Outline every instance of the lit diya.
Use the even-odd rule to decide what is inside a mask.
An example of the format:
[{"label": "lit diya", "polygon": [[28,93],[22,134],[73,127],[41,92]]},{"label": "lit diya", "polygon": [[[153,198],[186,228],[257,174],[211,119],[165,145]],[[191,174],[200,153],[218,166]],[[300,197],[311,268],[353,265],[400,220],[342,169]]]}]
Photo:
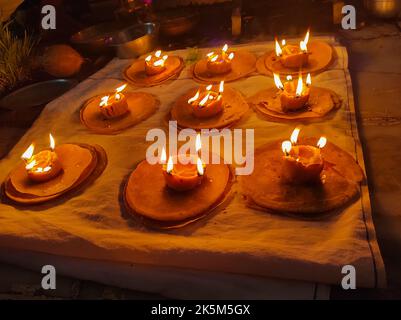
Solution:
[{"label": "lit diya", "polygon": [[183,128],[204,129],[229,127],[236,123],[248,112],[249,108],[241,93],[232,88],[224,86],[224,80],[217,86],[209,85],[204,88],[192,89],[180,97],[175,101],[171,110],[168,116],[170,120],[177,121],[179,127]]},{"label": "lit diya", "polygon": [[308,30],[305,36],[304,40],[300,41],[299,46],[297,45],[287,44],[285,38],[282,42],[282,48],[276,37],[275,44],[275,50],[276,56],[283,66],[289,68],[294,68],[299,69],[308,64],[308,60],[310,53],[307,46],[309,41],[310,31]]},{"label": "lit diya", "polygon": [[97,178],[107,165],[107,157],[103,149],[98,145],[93,146],[82,144],[63,144],[56,147],[54,137],[50,133],[50,148],[42,150],[36,154],[34,144],[31,144],[22,155],[23,162],[19,163],[11,172],[3,184],[3,189],[6,196],[15,202],[23,204],[33,204],[42,203],[62,196],[71,190],[76,190],[84,185]]},{"label": "lit diya", "polygon": [[282,142],[282,151],[284,152],[283,163],[283,175],[289,183],[321,183],[321,178],[320,176],[324,166],[323,158],[320,150],[326,146],[327,140],[324,136],[320,138],[316,146],[308,145],[297,145],[297,142],[300,129],[295,128],[291,136],[291,140]]},{"label": "lit diya", "polygon": [[300,41],[299,44],[290,44],[285,40],[279,41],[276,37],[273,50],[267,53],[258,59],[256,66],[259,73],[270,75],[271,73],[297,75],[300,69],[304,74],[310,73],[314,74],[319,73],[327,69],[333,59],[333,48],[328,44],[321,41],[310,41],[310,31],[308,30],[303,40]]},{"label": "lit diya", "polygon": [[239,79],[248,75],[255,70],[256,57],[250,52],[243,50],[237,50],[234,52],[230,51],[228,46],[226,43],[222,48],[208,53],[205,57],[196,63],[193,70],[194,79],[201,82],[214,83],[218,83],[223,80],[227,82],[233,81]]},{"label": "lit diya", "polygon": [[275,86],[261,91],[248,99],[248,103],[250,103],[258,113],[273,121],[292,120],[302,120],[320,118],[341,107],[342,102],[340,97],[334,91],[324,88],[312,86],[312,76],[308,73],[304,79],[301,73],[298,76],[298,80],[294,80],[293,76],[288,75],[284,84],[278,74],[273,74]]},{"label": "lit diya", "polygon": [[26,163],[25,167],[29,179],[35,182],[42,182],[47,181],[57,176],[62,171],[62,167],[57,155],[54,151],[55,146],[55,142],[53,136],[49,133],[50,145],[50,150],[43,150],[36,154],[34,154],[34,144],[31,144],[21,157]]},{"label": "lit diya", "polygon": [[231,64],[232,66],[232,61],[234,58],[234,52],[229,52],[231,53],[227,53],[228,47],[227,43],[222,48],[220,53],[211,52],[207,54],[207,68],[210,73],[214,75],[219,75],[224,74],[231,71],[232,69]]},{"label": "lit diya", "polygon": [[[229,200],[230,189],[233,182],[233,177],[230,169],[222,160],[220,164],[210,164],[206,165],[201,161],[200,153],[192,155],[186,155],[187,162],[183,163],[179,161],[180,157],[176,156],[169,156],[168,161],[164,148],[161,153],[160,163],[152,165],[145,160],[138,164],[130,176],[124,190],[124,202],[129,214],[138,219],[147,226],[162,229],[182,227],[215,212]],[[197,151],[199,148],[200,139],[197,139]]]},{"label": "lit diya", "polygon": [[88,129],[97,133],[106,134],[116,134],[145,120],[155,113],[160,103],[153,95],[142,92],[124,92],[128,84],[124,84],[115,89],[115,93],[94,97],[87,101],[81,109],[80,115],[81,121]]},{"label": "lit diya", "polygon": [[221,81],[220,83],[218,92],[213,91],[213,85],[207,86],[204,91],[198,90],[194,96],[188,100],[188,104],[190,105],[194,115],[199,118],[209,118],[214,116],[218,114],[223,111],[223,99],[224,85],[224,81]]},{"label": "lit diya", "polygon": [[138,59],[125,69],[123,74],[126,80],[136,86],[146,87],[151,86],[159,85],[167,81],[177,77],[185,66],[183,59],[177,56],[172,56],[164,54],[160,49],[153,54],[148,55],[144,58]]},{"label": "lit diya", "polygon": [[275,212],[306,215],[323,213],[343,207],[359,196],[359,185],[365,178],[362,170],[351,155],[332,143],[328,142],[326,137],[298,139],[299,129],[295,129],[289,141],[278,141],[264,145],[255,151],[254,171],[251,175],[240,177],[240,187],[248,206],[258,209]]}]

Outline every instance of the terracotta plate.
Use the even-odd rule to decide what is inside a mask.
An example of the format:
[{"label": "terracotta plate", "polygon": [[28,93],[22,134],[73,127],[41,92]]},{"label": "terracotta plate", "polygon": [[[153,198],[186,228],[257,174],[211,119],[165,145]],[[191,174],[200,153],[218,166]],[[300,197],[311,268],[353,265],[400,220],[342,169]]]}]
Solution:
[{"label": "terracotta plate", "polygon": [[160,104],[159,100],[150,94],[141,92],[132,92],[124,94],[127,98],[129,112],[126,114],[114,119],[109,119],[103,116],[99,109],[100,98],[105,95],[97,96],[87,101],[82,108],[80,114],[81,122],[89,129],[97,133],[106,134],[116,134],[145,120],[155,113]]},{"label": "terracotta plate", "polygon": [[[300,185],[285,183],[282,179],[282,160],[281,141],[277,141],[258,148],[255,153],[255,163],[254,172],[249,176],[244,176],[239,179],[241,189],[249,205],[278,212],[289,213],[303,215],[324,213],[342,207],[358,196],[359,192],[359,184],[364,178],[362,170],[355,161],[352,156],[333,144],[329,142],[322,151],[325,162],[325,167],[322,173],[323,180],[322,184],[316,185]],[[302,140],[298,143],[315,144],[318,138],[311,138]]]}]

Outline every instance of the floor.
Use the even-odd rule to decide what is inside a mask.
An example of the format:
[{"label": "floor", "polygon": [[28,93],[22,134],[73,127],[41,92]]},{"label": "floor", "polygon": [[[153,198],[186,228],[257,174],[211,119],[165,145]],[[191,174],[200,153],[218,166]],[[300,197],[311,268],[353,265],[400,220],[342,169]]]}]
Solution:
[{"label": "floor", "polygon": [[[375,226],[387,273],[389,288],[384,290],[358,290],[354,292],[345,292],[338,288],[333,288],[332,295],[333,299],[360,298],[401,298],[401,201],[401,172],[399,165],[401,154],[401,30],[396,23],[381,23],[380,25],[368,26],[359,31],[338,33],[339,39],[348,47],[350,56],[350,66],[358,115],[358,120],[367,166]],[[108,298],[112,299],[153,298],[163,297],[110,287],[90,282],[60,277],[56,290],[44,292],[40,287],[41,275],[22,269],[0,263],[0,299],[49,298],[59,299],[70,298],[79,299]],[[30,121],[20,121],[17,114],[0,114],[0,151],[0,158],[3,157],[30,125]],[[14,118],[14,127],[9,127],[7,118]]]}]

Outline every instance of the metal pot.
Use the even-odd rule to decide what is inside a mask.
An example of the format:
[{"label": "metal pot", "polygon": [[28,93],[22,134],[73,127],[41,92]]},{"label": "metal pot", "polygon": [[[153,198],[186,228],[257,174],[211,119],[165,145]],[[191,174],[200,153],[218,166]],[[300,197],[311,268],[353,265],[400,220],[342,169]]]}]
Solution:
[{"label": "metal pot", "polygon": [[401,0],[365,0],[365,5],[366,9],[374,15],[380,18],[393,18],[398,16],[401,11]]},{"label": "metal pot", "polygon": [[114,47],[116,51],[117,56],[122,59],[135,58],[151,51],[156,48],[158,37],[158,26],[153,23],[144,23],[129,27],[121,31],[109,42],[109,46]]}]

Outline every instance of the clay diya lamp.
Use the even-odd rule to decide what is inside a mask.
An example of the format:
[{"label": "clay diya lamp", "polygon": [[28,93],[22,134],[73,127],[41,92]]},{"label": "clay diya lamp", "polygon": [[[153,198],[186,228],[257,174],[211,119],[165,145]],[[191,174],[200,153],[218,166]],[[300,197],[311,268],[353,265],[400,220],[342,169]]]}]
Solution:
[{"label": "clay diya lamp", "polygon": [[302,74],[299,75],[297,86],[291,75],[287,77],[287,81],[283,84],[280,78],[277,74],[274,74],[274,80],[277,88],[281,90],[280,100],[281,102],[281,106],[284,112],[290,112],[299,110],[305,107],[308,103],[310,96],[311,76],[309,73],[307,76],[305,85],[302,78]]},{"label": "clay diya lamp", "polygon": [[278,58],[283,66],[287,68],[299,68],[308,64],[309,54],[307,46],[309,39],[310,31],[308,30],[305,37],[303,41],[300,42],[299,46],[295,45],[287,44],[285,39],[281,41],[281,46],[276,37],[275,44],[275,49],[277,58]]},{"label": "clay diya lamp", "polygon": [[43,150],[36,154],[34,154],[34,144],[31,144],[21,157],[26,163],[25,167],[29,179],[34,182],[43,182],[48,181],[54,178],[59,175],[62,171],[62,167],[57,155],[54,150],[55,146],[55,142],[51,134],[49,135],[50,141],[50,150]]},{"label": "clay diya lamp", "polygon": [[153,76],[161,73],[166,70],[166,68],[165,64],[167,59],[168,59],[168,55],[163,55],[162,57],[162,53],[161,50],[157,50],[154,55],[150,55],[145,58],[145,71],[148,76]]},{"label": "clay diya lamp", "polygon": [[162,167],[163,173],[167,186],[172,189],[176,191],[186,191],[191,190],[199,186],[202,182],[204,176],[205,166],[199,156],[199,149],[198,144],[200,144],[200,137],[197,137],[197,149],[198,155],[189,155],[190,161],[185,164],[179,162],[179,156],[170,156],[166,165],[165,163],[166,157],[166,153],[163,147],[161,158]]},{"label": "clay diya lamp", "polygon": [[128,112],[128,104],[126,96],[121,92],[126,88],[127,84],[125,84],[116,89],[115,95],[110,96],[106,96],[102,97],[99,106],[101,112],[106,118],[110,119],[120,117]]},{"label": "clay diya lamp", "polygon": [[188,104],[192,109],[194,116],[198,118],[209,118],[215,116],[223,111],[223,99],[224,85],[224,81],[221,81],[219,87],[218,92],[213,90],[213,86],[211,85],[207,86],[202,92],[200,88],[193,97],[188,100]]},{"label": "clay diya lamp", "polygon": [[291,141],[284,141],[282,144],[282,151],[284,152],[283,161],[283,174],[286,181],[293,184],[298,184],[317,183],[321,182],[320,176],[324,166],[324,162],[321,154],[321,150],[326,144],[328,140],[324,137],[320,138],[316,146],[306,145],[296,145],[297,138],[299,133],[299,129],[295,129],[291,137]]},{"label": "clay diya lamp", "polygon": [[234,54],[233,52],[229,53],[227,52],[228,50],[228,46],[229,45],[225,44],[222,49],[220,53],[211,52],[207,54],[207,70],[214,75],[218,75],[227,73],[231,71],[232,65],[232,61],[234,58]]}]

